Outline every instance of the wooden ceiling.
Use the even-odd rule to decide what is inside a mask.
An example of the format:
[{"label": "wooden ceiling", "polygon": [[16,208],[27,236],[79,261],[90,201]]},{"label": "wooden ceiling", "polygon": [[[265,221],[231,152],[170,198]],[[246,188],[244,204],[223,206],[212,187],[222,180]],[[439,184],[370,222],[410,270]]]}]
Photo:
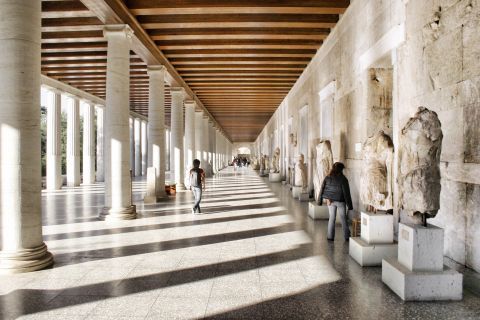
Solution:
[{"label": "wooden ceiling", "polygon": [[[98,96],[105,98],[106,44],[102,31],[104,23],[110,22],[96,6],[107,6],[111,8],[124,23],[137,26],[161,52],[174,70],[190,88],[229,136],[233,142],[253,142],[316,52],[349,4],[348,0],[184,0],[42,0],[42,73]],[[147,115],[148,109],[148,79],[145,62],[132,51],[131,58],[131,110]],[[168,125],[170,112],[170,97],[167,85],[166,98],[167,102],[166,119]]]}]

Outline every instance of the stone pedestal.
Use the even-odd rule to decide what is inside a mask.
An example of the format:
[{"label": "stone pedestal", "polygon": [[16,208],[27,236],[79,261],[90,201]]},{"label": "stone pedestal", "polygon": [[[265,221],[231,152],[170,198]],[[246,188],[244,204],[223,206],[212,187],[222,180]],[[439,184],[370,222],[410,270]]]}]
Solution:
[{"label": "stone pedestal", "polygon": [[393,215],[378,213],[367,213],[361,212],[361,237],[351,237],[349,245],[349,255],[362,266],[378,266],[382,264],[382,259],[393,257],[394,259],[397,255],[398,245],[394,243],[393,224]]},{"label": "stone pedestal", "polygon": [[309,194],[306,192],[300,192],[298,196],[298,200],[302,202],[305,202],[310,200]]},{"label": "stone pedestal", "polygon": [[292,186],[292,197],[294,198],[298,198],[300,193],[302,193],[302,187]]},{"label": "stone pedestal", "polygon": [[443,265],[443,247],[444,233],[443,229],[430,225],[427,227],[399,223],[399,232],[398,259],[392,258],[387,258],[382,261],[382,281],[388,286],[401,298],[406,301],[452,300],[461,300],[463,289],[463,275]]},{"label": "stone pedestal", "polygon": [[325,205],[320,206],[313,202],[309,203],[308,213],[309,217],[315,220],[328,220],[329,218],[329,213],[328,206],[323,206]]},{"label": "stone pedestal", "polygon": [[281,182],[281,174],[279,173],[270,173],[269,176],[269,181],[272,182]]}]

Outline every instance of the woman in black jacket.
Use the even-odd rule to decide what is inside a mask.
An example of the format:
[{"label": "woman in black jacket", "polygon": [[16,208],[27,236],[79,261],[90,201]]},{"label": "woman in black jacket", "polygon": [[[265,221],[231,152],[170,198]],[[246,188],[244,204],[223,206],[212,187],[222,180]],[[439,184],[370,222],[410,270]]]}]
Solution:
[{"label": "woman in black jacket", "polygon": [[348,241],[350,236],[350,232],[347,220],[347,206],[349,210],[353,210],[353,208],[348,180],[343,174],[344,164],[339,162],[336,162],[328,176],[325,177],[322,186],[319,199],[319,204],[321,205],[325,199],[329,209],[329,218],[327,238],[329,241],[333,241],[335,236],[335,223],[337,210],[339,211],[345,240]]}]

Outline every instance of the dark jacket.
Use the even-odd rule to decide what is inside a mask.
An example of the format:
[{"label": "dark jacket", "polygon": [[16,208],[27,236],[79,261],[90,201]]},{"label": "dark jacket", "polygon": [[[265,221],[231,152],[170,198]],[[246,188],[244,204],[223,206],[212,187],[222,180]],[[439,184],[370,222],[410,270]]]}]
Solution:
[{"label": "dark jacket", "polygon": [[332,201],[345,202],[347,206],[350,210],[353,210],[353,207],[350,192],[348,180],[343,174],[336,176],[328,176],[324,179],[321,190],[319,201],[321,205],[324,199],[328,199]]}]

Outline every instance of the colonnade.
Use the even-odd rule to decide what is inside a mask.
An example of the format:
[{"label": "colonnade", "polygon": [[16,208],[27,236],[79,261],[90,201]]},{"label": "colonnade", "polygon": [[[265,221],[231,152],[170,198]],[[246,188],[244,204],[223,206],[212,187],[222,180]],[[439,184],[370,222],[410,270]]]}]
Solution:
[{"label": "colonnade", "polygon": [[[2,1],[2,11],[7,19],[0,20],[0,46],[3,52],[0,66],[0,138],[0,273],[26,272],[41,269],[53,263],[53,259],[42,239],[40,125],[40,106],[41,6],[39,1]],[[83,146],[83,183],[90,184],[96,181],[105,181],[105,205],[99,216],[107,220],[136,219],[136,209],[132,202],[132,179],[130,169],[134,175],[145,175],[148,167],[156,167],[157,198],[164,197],[166,151],[165,144],[165,68],[160,65],[149,66],[149,122],[135,118],[130,118],[129,103],[129,71],[132,31],[127,25],[107,25],[103,31],[107,42],[106,98],[104,108],[87,101],[74,96],[68,106],[67,137],[67,186],[80,185],[80,107],[84,117]],[[170,154],[170,173],[179,190],[185,185],[186,172],[191,166],[193,157],[201,158],[203,166],[210,176],[227,165],[231,144],[203,111],[196,111],[195,101],[186,95],[184,89],[171,85],[172,103]],[[47,107],[47,189],[54,190],[61,188],[61,116],[62,92],[55,90]],[[94,149],[95,131],[97,150]]]}]

